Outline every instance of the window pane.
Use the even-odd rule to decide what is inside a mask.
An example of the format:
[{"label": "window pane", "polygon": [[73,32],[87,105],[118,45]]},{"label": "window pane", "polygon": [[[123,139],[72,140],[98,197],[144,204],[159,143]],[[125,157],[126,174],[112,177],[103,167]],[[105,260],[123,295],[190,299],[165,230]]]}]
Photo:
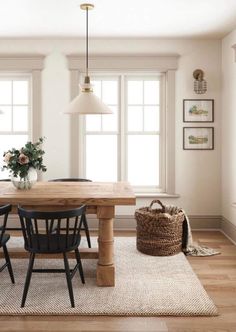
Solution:
[{"label": "window pane", "polygon": [[0,81],[0,105],[9,104],[9,106],[12,102],[12,83],[11,81],[7,81],[3,80],[4,81]]},{"label": "window pane", "polygon": [[86,131],[101,131],[101,116],[100,114],[97,114],[93,115],[86,115]]},{"label": "window pane", "polygon": [[129,106],[128,109],[128,131],[143,131],[143,110],[142,106]]},{"label": "window pane", "polygon": [[28,104],[28,81],[13,81],[13,104],[24,104],[24,105]]},{"label": "window pane", "polygon": [[142,104],[143,102],[143,81],[137,80],[138,81],[133,80],[129,80],[128,83],[128,104]]},{"label": "window pane", "polygon": [[28,107],[26,106],[14,106],[13,109],[13,131],[27,131],[28,129]]},{"label": "window pane", "polygon": [[159,185],[159,136],[155,135],[128,135],[128,181],[133,185],[138,185],[142,186],[146,185],[155,186]]},{"label": "window pane", "polygon": [[110,108],[113,112],[113,114],[108,114],[102,115],[102,127],[103,131],[117,131],[118,125],[117,108],[116,106],[109,106]]},{"label": "window pane", "polygon": [[159,81],[149,80],[151,81],[145,81],[144,84],[144,103],[147,104],[159,104]]},{"label": "window pane", "polygon": [[0,131],[11,131],[11,116],[12,118],[11,110],[11,106],[0,106]]},{"label": "window pane", "polygon": [[93,85],[93,91],[96,96],[100,98],[101,98],[101,80],[91,80],[91,84]]},{"label": "window pane", "polygon": [[86,177],[94,181],[117,181],[117,135],[86,135]]},{"label": "window pane", "polygon": [[[0,135],[0,170],[4,163],[3,162],[3,153],[14,147],[15,148],[20,148],[25,145],[25,144],[28,140],[28,135]],[[8,171],[0,171],[0,179],[6,178],[9,176]]]},{"label": "window pane", "polygon": [[144,108],[144,130],[147,131],[159,131],[159,107],[157,106],[147,106],[145,107]]},{"label": "window pane", "polygon": [[108,104],[117,105],[118,99],[118,83],[116,80],[112,80],[108,81],[104,80],[102,83],[102,99],[105,104]]}]

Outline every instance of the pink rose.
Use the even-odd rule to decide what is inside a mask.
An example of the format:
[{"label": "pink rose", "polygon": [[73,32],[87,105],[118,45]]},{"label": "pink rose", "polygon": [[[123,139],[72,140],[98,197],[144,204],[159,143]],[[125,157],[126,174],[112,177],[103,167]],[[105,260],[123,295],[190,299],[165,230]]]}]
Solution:
[{"label": "pink rose", "polygon": [[12,154],[9,152],[7,152],[4,156],[4,162],[8,163],[12,157]]},{"label": "pink rose", "polygon": [[30,161],[29,160],[28,156],[27,156],[22,153],[19,155],[18,162],[22,165],[26,164]]}]

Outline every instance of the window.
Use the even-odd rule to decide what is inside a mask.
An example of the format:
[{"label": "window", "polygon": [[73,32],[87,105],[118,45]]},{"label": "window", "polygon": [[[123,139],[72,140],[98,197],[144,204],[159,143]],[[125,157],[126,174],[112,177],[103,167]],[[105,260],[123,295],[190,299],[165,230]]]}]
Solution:
[{"label": "window", "polygon": [[159,143],[160,145],[160,77],[156,76],[150,77],[127,77],[126,79],[126,89],[125,119],[126,125],[125,124],[126,147],[127,153],[126,162],[127,180],[133,185],[139,187],[148,187],[151,189],[160,188],[160,175],[159,166],[161,159]]},{"label": "window", "polygon": [[[31,75],[17,75],[0,76],[0,157],[0,168],[3,164],[3,153],[13,147],[19,148],[27,142],[31,136]],[[0,179],[8,177],[8,172],[6,171],[0,173]]]},{"label": "window", "polygon": [[[80,117],[71,117],[70,126],[71,133],[70,138],[70,176],[81,177],[90,176],[92,180],[132,181],[135,191],[141,195],[152,195],[159,192],[176,196],[175,189],[175,73],[178,67],[178,55],[157,55],[97,55],[90,58],[90,66],[95,86],[95,92],[111,107],[118,112],[113,116],[107,115],[90,118]],[[71,97],[74,98],[78,93],[78,85],[84,69],[84,57],[73,54],[67,56],[71,82]]]},{"label": "window", "polygon": [[160,145],[164,143],[164,135],[161,135],[163,130],[164,121],[163,96],[162,92],[165,78],[163,74],[140,74],[121,74],[117,75],[103,74],[91,75],[91,80],[94,87],[94,93],[106,104],[112,109],[113,115],[86,115],[83,121],[83,133],[81,140],[80,156],[83,160],[83,168],[82,172],[85,177],[98,181],[129,181],[137,191],[146,191],[150,192],[163,191],[164,180],[161,175],[165,174],[160,169],[164,162],[164,157]]}]

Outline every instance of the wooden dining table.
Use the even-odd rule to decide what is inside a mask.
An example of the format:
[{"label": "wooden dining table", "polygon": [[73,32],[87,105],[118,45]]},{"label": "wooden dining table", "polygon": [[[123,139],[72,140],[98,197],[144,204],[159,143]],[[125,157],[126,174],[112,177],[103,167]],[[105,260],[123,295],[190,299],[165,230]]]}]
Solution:
[{"label": "wooden dining table", "polygon": [[97,255],[98,261],[97,265],[96,278],[98,286],[115,286],[115,275],[114,254],[113,223],[115,215],[115,206],[126,205],[135,205],[136,201],[134,193],[129,183],[123,182],[108,183],[100,182],[38,182],[29,190],[20,190],[15,188],[11,182],[0,182],[0,205],[11,203],[13,207],[12,213],[16,213],[18,204],[28,209],[50,211],[60,210],[74,208],[84,204],[87,206],[86,211],[87,214],[95,214],[98,219],[98,249],[83,249],[83,253],[87,254],[91,251],[97,251]]}]

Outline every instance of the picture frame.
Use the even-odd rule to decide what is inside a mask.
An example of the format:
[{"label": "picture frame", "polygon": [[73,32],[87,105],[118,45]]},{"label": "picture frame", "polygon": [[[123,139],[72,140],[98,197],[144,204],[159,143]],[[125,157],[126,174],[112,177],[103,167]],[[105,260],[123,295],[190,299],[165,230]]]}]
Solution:
[{"label": "picture frame", "polygon": [[206,122],[204,123],[214,122],[214,100],[212,99],[184,99],[183,102],[183,122],[187,122],[191,123],[196,122]]},{"label": "picture frame", "polygon": [[214,150],[214,127],[184,127],[183,130],[183,149],[186,150]]}]

